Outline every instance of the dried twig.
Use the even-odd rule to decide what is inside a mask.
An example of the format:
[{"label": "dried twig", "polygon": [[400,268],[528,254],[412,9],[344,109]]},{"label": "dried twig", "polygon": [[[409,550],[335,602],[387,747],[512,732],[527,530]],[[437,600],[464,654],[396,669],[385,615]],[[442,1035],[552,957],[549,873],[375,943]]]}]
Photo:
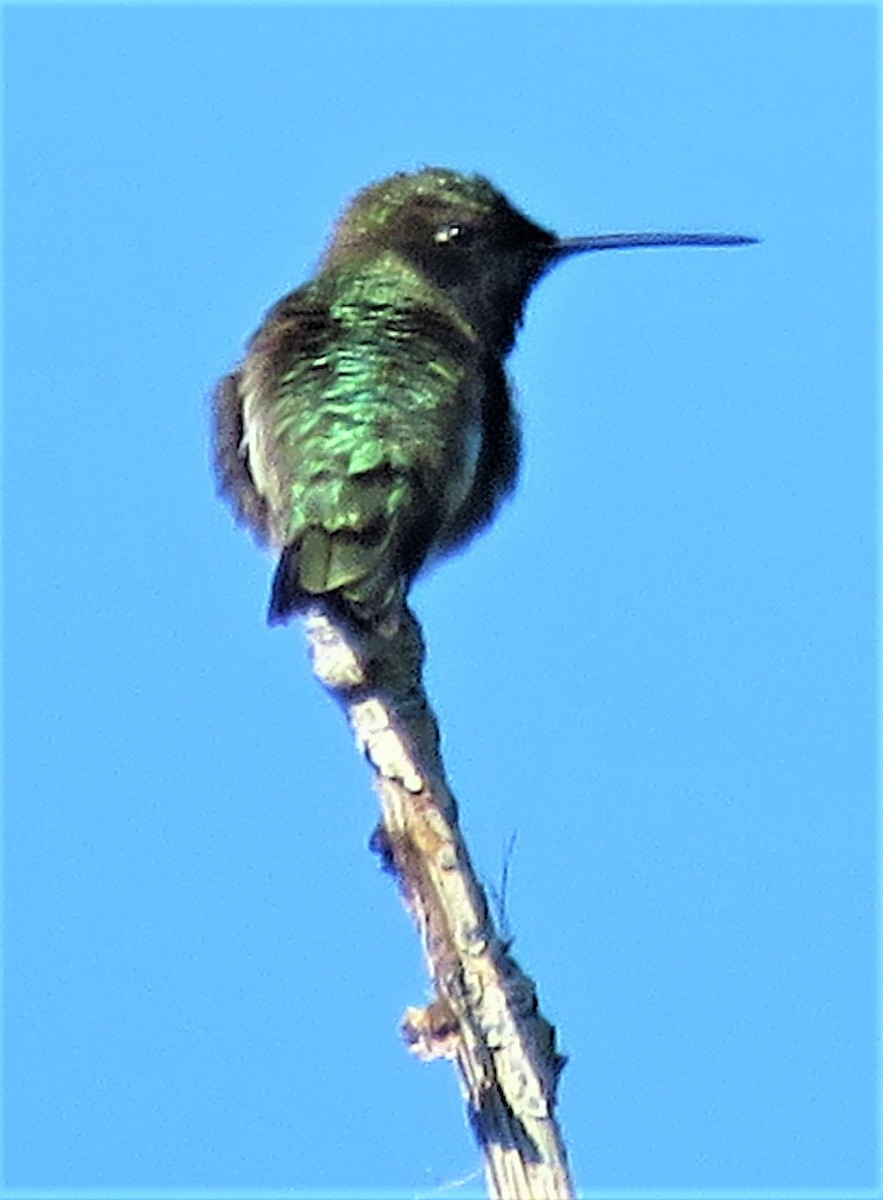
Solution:
[{"label": "dried twig", "polygon": [[484,1155],[489,1191],[494,1200],[567,1200],[575,1195],[555,1114],[556,1085],[564,1060],[556,1051],[554,1027],[540,1014],[533,982],[522,972],[494,927],[484,892],[477,880],[458,823],[456,802],[446,783],[439,748],[438,727],[422,685],[424,646],[419,625],[409,610],[397,628],[362,634],[314,612],[306,624],[316,675],[344,707],[358,744],[375,770],[383,817],[372,842],[399,883],[406,903],[418,926],[436,995],[429,1007],[407,1009],[402,1030],[413,1051],[426,1060],[446,1056],[457,1065],[472,1127]]}]

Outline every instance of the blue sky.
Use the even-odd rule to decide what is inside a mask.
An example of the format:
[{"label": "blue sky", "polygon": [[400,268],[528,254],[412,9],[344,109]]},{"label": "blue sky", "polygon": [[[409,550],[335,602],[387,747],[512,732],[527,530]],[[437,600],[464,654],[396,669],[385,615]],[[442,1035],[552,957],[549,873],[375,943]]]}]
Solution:
[{"label": "blue sky", "polygon": [[486,884],[497,888],[513,833],[506,908],[517,951],[569,1056],[559,1108],[578,1185],[590,1195],[629,1196],[852,1194],[875,1184],[874,468],[874,9],[869,6],[290,7],[6,7],[5,12],[5,620],[4,1179],[8,1196],[157,1194],[280,1195],[286,1189],[427,1197],[480,1194],[478,1163],[450,1067],[412,1062],[396,1036],[401,1012],[428,995],[415,932],[366,846],[377,807],[340,715],[310,677],[299,628],[267,630],[262,620],[272,565],[215,500],[206,451],[207,397],[268,306],[312,271],[336,212],[356,188],[396,170],[437,164],[487,174],[536,220],[563,233],[710,228],[763,236],[758,248],[608,254],[567,262],[537,288],[512,365],[527,440],[522,486],[491,532],[414,589],[429,644],[429,681],[467,834]]}]

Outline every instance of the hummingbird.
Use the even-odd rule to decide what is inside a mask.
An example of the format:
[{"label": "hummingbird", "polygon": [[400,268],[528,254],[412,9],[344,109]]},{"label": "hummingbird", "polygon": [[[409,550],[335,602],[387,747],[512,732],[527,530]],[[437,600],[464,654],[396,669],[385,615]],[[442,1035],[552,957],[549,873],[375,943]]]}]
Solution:
[{"label": "hummingbird", "polygon": [[242,362],[215,387],[213,408],[214,461],[219,490],[256,539],[279,553],[267,614],[271,625],[315,607],[371,629],[387,621],[395,628],[412,582],[426,564],[462,546],[489,523],[517,480],[520,449],[519,425],[505,369],[532,287],[551,267],[577,254],[627,248],[746,245],[758,239],[725,233],[619,233],[562,238],[530,220],[485,178],[439,167],[393,175],[360,191],[344,210],[314,277],[272,306],[247,345]]}]

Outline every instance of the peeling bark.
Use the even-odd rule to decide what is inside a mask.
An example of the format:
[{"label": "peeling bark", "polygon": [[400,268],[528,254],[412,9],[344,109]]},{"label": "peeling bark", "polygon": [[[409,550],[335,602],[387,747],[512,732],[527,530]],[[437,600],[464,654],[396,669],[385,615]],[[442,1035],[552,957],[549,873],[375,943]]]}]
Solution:
[{"label": "peeling bark", "polygon": [[557,1081],[565,1061],[556,1048],[555,1029],[540,1013],[533,981],[521,970],[494,926],[485,895],[473,869],[459,825],[456,802],[446,782],[439,746],[439,730],[424,690],[422,672],[425,650],[420,626],[407,608],[397,626],[366,633],[348,628],[319,613],[311,613],[306,628],[316,675],[345,709],[357,743],[373,768],[383,816],[371,842],[397,880],[420,934],[435,993],[428,1007],[407,1009],[402,1026],[403,1037],[421,1059],[450,1058],[457,1066],[472,1128],[483,1153],[489,1193],[496,1200],[568,1200],[575,1195],[555,1114]]}]

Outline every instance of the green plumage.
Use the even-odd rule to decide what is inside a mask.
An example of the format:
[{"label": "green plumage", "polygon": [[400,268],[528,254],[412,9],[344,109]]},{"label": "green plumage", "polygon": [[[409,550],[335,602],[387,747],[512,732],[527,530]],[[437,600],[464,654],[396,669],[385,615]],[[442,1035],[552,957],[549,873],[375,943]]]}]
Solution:
[{"label": "green plumage", "polygon": [[[240,515],[261,539],[282,551],[270,609],[271,621],[321,600],[339,601],[361,620],[381,617],[401,603],[412,577],[431,553],[451,549],[485,523],[514,481],[517,462],[517,433],[500,360],[446,290],[433,282],[403,247],[378,244],[378,236],[389,233],[382,220],[402,215],[396,203],[375,214],[369,202],[367,217],[356,227],[359,210],[345,218],[325,265],[314,280],[287,296],[268,313],[238,370],[221,382],[215,398],[216,456],[222,486]],[[448,172],[424,173],[433,211],[424,215],[427,238],[455,217],[447,195],[440,202],[432,187],[441,181],[451,190]],[[470,194],[477,185],[480,200],[499,198],[482,183],[454,180],[456,213],[474,220],[486,213]]]},{"label": "green plumage", "polygon": [[313,606],[329,606],[358,621],[372,623],[396,615],[416,574],[430,557],[458,547],[490,520],[517,477],[519,438],[503,364],[513,343],[530,287],[552,263],[573,252],[638,245],[725,244],[747,240],[716,235],[624,235],[562,240],[528,220],[484,179],[429,168],[412,175],[396,175],[362,191],[344,213],[316,277],[272,307],[249,344],[241,365],[217,385],[214,408],[215,461],[219,484],[240,519],[280,554],[268,612],[271,623]]}]

